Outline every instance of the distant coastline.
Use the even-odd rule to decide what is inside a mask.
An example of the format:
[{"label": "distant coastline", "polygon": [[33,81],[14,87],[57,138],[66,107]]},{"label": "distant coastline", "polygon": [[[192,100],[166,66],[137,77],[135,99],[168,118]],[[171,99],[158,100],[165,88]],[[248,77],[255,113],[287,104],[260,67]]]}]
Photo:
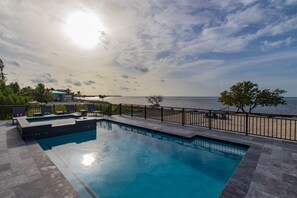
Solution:
[{"label": "distant coastline", "polygon": [[[224,109],[225,111],[228,107],[223,105],[218,102],[218,97],[212,96],[198,96],[200,97],[192,96],[164,96],[164,101],[160,104],[163,106],[174,107],[189,108],[206,109],[219,110]],[[288,105],[280,105],[276,107],[258,107],[252,112],[259,113],[283,114],[292,115],[297,115],[297,97],[284,97]],[[148,105],[147,100],[145,96],[122,96],[120,97],[107,97],[103,100],[114,104],[124,103],[125,104]],[[95,100],[102,101],[99,97],[88,98],[87,99],[97,101]],[[230,111],[236,111],[235,107],[229,107]]]},{"label": "distant coastline", "polygon": [[[236,108],[232,107],[225,106],[218,102],[218,96],[198,96],[200,97],[194,96],[164,96],[164,99],[160,106],[174,107],[189,108],[203,109],[220,110],[225,110],[236,111]],[[284,97],[288,105],[280,105],[276,107],[258,107],[252,112],[257,113],[284,114],[289,115],[297,115],[297,97]],[[108,102],[115,104],[123,103],[124,104],[149,105],[147,101],[146,96],[121,96],[117,95],[116,97],[106,97],[102,100]],[[90,101],[103,101],[99,98],[98,96],[95,97],[90,97],[84,98]]]}]

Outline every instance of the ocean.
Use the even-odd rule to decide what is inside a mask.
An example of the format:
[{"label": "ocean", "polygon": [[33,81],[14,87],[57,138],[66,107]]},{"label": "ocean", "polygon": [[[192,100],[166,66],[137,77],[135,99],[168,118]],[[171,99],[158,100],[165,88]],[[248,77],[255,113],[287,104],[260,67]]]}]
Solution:
[{"label": "ocean", "polygon": [[[163,103],[162,101],[161,106],[173,107],[190,108],[204,109],[219,110],[228,110],[228,106],[225,106],[218,102],[218,97],[177,97],[170,96],[164,98]],[[274,106],[270,107],[263,107],[259,106],[251,112],[258,113],[283,114],[292,115],[297,115],[297,97],[289,97],[285,98],[287,105],[279,105],[275,107]],[[116,104],[122,103],[127,104],[149,105],[147,101],[146,97],[140,96],[127,96],[123,97],[108,97],[103,100]],[[236,111],[237,109],[233,107],[229,107],[229,111]]]}]

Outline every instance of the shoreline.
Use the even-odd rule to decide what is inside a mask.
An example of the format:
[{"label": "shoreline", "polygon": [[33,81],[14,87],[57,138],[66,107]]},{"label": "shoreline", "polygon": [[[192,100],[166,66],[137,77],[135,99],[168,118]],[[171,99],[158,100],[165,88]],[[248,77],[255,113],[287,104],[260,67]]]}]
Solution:
[{"label": "shoreline", "polygon": [[[165,96],[163,101],[161,104],[162,107],[183,108],[197,109],[200,110],[229,111],[235,111],[236,113],[237,108],[225,106],[218,102],[216,97],[180,97],[182,96],[177,97],[171,96],[169,97]],[[263,107],[259,106],[251,112],[253,113],[273,114],[288,115],[293,116],[297,115],[297,97],[291,97],[289,98],[285,97],[287,103],[287,105],[282,105],[267,107]],[[103,102],[108,102],[114,104],[120,104],[120,103],[124,104],[144,106],[144,105],[151,106],[147,102],[146,98],[142,96],[123,96],[121,97],[108,97],[104,99]],[[96,101],[102,101],[101,99],[97,98],[83,98],[81,99],[89,102]]]}]

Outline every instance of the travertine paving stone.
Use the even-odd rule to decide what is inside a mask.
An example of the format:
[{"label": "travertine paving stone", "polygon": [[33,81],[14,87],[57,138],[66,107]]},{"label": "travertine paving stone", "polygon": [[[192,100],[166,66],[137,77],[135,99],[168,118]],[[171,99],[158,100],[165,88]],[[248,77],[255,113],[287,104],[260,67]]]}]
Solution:
[{"label": "travertine paving stone", "polygon": [[2,121],[0,123],[0,197],[11,198],[15,197],[26,198],[37,198],[42,197],[46,198],[67,197],[79,197],[78,193],[73,188],[61,173],[42,150],[34,140],[28,140],[24,141],[20,136],[16,128],[9,123]]}]

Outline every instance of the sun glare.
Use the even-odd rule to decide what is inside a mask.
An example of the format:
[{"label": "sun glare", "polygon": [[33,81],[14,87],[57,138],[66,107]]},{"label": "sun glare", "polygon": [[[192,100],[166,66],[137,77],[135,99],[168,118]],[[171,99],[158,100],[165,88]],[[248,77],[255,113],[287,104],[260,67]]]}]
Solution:
[{"label": "sun glare", "polygon": [[82,164],[87,167],[91,166],[95,161],[95,158],[93,154],[85,154],[83,157]]},{"label": "sun glare", "polygon": [[96,46],[99,41],[99,36],[101,31],[103,31],[102,25],[100,21],[96,15],[91,13],[81,12],[77,12],[70,15],[69,16],[66,22],[66,32],[73,40],[75,42],[85,48],[92,48]]}]

